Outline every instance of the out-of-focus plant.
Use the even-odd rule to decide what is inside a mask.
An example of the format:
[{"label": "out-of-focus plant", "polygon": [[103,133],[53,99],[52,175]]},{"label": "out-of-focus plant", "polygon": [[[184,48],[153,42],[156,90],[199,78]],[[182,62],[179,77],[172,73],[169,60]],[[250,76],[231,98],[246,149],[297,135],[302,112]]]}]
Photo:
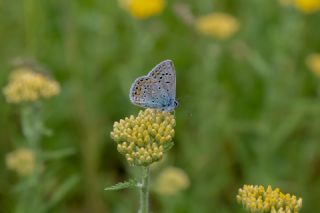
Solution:
[{"label": "out-of-focus plant", "polygon": [[291,212],[294,213],[298,213],[302,206],[302,198],[298,198],[294,195],[286,194],[282,193],[279,188],[273,190],[271,186],[268,186],[266,190],[263,186],[244,185],[243,188],[240,188],[237,197],[237,202],[243,205],[245,209],[251,212],[270,213],[287,213]]},{"label": "out-of-focus plant", "polygon": [[308,55],[305,61],[306,65],[312,72],[313,73],[317,76],[320,77],[320,54],[315,53],[313,54]]},{"label": "out-of-focus plant", "polygon": [[155,181],[153,189],[156,193],[163,195],[174,195],[188,188],[190,184],[190,181],[188,176],[182,169],[174,167],[167,167],[159,174]]},{"label": "out-of-focus plant", "polygon": [[320,10],[320,1],[318,0],[279,0],[280,4],[284,6],[293,6],[303,13],[308,14],[310,14],[316,12]]},{"label": "out-of-focus plant", "polygon": [[146,19],[152,16],[154,16],[160,14],[163,10],[165,6],[165,0],[119,0],[119,3],[121,7],[130,13],[130,15],[137,19]]},{"label": "out-of-focus plant", "polygon": [[296,8],[305,13],[312,13],[320,10],[320,1],[318,0],[295,0],[294,3],[296,7]]},{"label": "out-of-focus plant", "polygon": [[124,155],[129,164],[133,166],[137,166],[141,167],[141,176],[139,181],[134,179],[121,183],[119,183],[114,186],[106,188],[105,190],[117,190],[125,188],[134,187],[140,189],[140,206],[139,213],[145,213],[149,212],[149,187],[150,165],[162,159],[164,153],[168,151],[173,146],[173,142],[175,122],[174,116],[169,112],[153,109],[148,109],[139,112],[138,116],[131,116],[114,123],[113,130],[110,135],[117,144],[117,148],[120,153]]},{"label": "out-of-focus plant", "polygon": [[212,13],[210,14],[198,17],[195,21],[195,27],[198,32],[206,36],[210,36],[217,39],[224,40],[229,38],[235,34],[239,29],[240,25],[239,21],[234,17],[228,14],[224,13]]},{"label": "out-of-focus plant", "polygon": [[35,157],[34,153],[31,149],[25,148],[20,148],[15,151],[8,153],[6,157],[6,164],[7,168],[17,173],[22,176],[26,176],[30,175],[34,172],[35,168]]},{"label": "out-of-focus plant", "polygon": [[[7,168],[17,173],[20,177],[16,189],[19,194],[17,197],[18,201],[16,207],[16,212],[44,212],[54,205],[58,201],[62,198],[66,191],[77,182],[77,178],[73,177],[67,181],[50,196],[50,200],[45,202],[44,198],[48,196],[45,194],[43,186],[45,182],[44,178],[45,170],[45,160],[50,159],[50,153],[43,150],[41,143],[42,137],[51,135],[51,131],[44,126],[42,110],[43,101],[47,99],[55,96],[60,93],[60,84],[45,74],[40,66],[23,62],[15,67],[10,74],[8,84],[4,87],[3,92],[7,102],[10,104],[15,104],[21,112],[20,121],[24,139],[22,144],[17,143],[17,149],[7,154],[6,159],[6,164]],[[65,154],[70,154],[71,152],[66,153],[65,150],[60,150],[54,153],[59,152],[58,156],[61,157]],[[28,195],[32,192],[32,196]]]}]

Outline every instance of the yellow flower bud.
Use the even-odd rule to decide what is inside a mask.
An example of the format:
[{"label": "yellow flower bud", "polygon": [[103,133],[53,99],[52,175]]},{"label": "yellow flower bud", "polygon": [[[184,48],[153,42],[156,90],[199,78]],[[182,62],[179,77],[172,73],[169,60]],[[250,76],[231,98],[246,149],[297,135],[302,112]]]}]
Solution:
[{"label": "yellow flower bud", "polygon": [[195,23],[195,27],[199,33],[208,36],[223,40],[229,38],[238,31],[240,25],[238,20],[234,17],[228,14],[224,13],[212,13],[198,18]]},{"label": "yellow flower bud", "polygon": [[34,71],[30,68],[26,67],[24,67],[13,70],[9,77],[9,82],[7,86],[2,90],[5,96],[8,103],[16,103],[32,102],[36,101],[40,99],[46,99],[55,96],[60,93],[60,88],[59,84],[55,81],[40,73]]},{"label": "yellow flower bud", "polygon": [[[110,135],[112,139],[118,143],[117,149],[120,153],[125,155],[130,165],[143,165],[145,166],[150,164],[161,159],[163,155],[164,150],[163,145],[173,143],[172,140],[174,133],[174,128],[175,120],[173,115],[169,113],[160,110],[152,109],[147,109],[143,111],[140,111],[137,117],[131,116],[125,119],[121,119],[119,122],[115,122],[113,126],[113,130]],[[126,143],[125,150],[123,144]]]},{"label": "yellow flower bud", "polygon": [[189,187],[190,183],[189,179],[186,173],[181,169],[173,167],[168,167],[160,173],[158,177],[155,182],[154,190],[158,193],[164,195],[172,195],[176,194],[181,191],[184,190]]},{"label": "yellow flower bud", "polygon": [[17,173],[21,176],[26,176],[32,174],[35,168],[35,155],[33,151],[29,149],[25,148],[21,148],[17,150],[6,155],[6,164],[7,168],[16,172]]},{"label": "yellow flower bud", "polygon": [[241,204],[248,210],[252,212],[273,212],[277,213],[282,212],[299,212],[302,206],[302,199],[300,198],[297,200],[296,196],[288,194],[283,194],[278,187],[273,191],[271,186],[268,186],[266,191],[263,186],[244,185],[242,189],[239,189],[238,194],[236,197],[237,202]]}]

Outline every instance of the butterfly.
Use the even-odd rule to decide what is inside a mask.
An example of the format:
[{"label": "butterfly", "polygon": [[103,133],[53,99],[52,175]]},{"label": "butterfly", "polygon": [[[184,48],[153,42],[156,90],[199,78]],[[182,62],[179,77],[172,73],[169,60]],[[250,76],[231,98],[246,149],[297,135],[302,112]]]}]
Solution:
[{"label": "butterfly", "polygon": [[170,112],[174,110],[178,106],[178,102],[176,100],[176,76],[174,66],[172,60],[166,60],[161,62],[157,65],[149,72],[147,76],[138,77],[131,86],[129,96],[131,102],[135,105],[140,106],[146,108],[154,108],[159,109]]}]

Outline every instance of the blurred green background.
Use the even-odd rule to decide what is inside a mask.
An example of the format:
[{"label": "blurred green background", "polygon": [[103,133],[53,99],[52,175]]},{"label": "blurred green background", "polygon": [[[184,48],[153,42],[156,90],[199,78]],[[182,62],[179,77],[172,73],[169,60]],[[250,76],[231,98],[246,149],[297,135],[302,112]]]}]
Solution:
[{"label": "blurred green background", "polygon": [[[114,0],[87,0],[75,1],[53,0],[25,0],[9,1],[1,0],[0,5],[0,84],[2,88],[7,84],[11,60],[17,56],[31,58],[46,66],[61,85],[61,93],[44,104],[45,123],[53,132],[53,136],[43,138],[42,147],[47,150],[73,149],[75,154],[45,163],[46,180],[39,183],[53,190],[71,175],[80,179],[48,212],[136,212],[138,205],[138,193],[132,189],[108,193],[103,190],[106,186],[128,179],[134,172],[116,150],[116,144],[110,138],[113,122],[138,112],[139,108],[132,105],[128,98],[129,87],[136,77],[146,74],[155,65],[165,59],[173,59],[177,74],[177,98],[180,104],[175,113],[177,121],[175,145],[169,153],[162,166],[171,165],[181,168],[188,174],[191,184],[187,190],[170,197],[151,193],[152,212],[194,213],[199,212],[245,212],[235,199],[238,189],[244,184],[268,184],[303,198],[302,212],[315,212],[320,209],[319,199],[320,195],[320,111],[319,80],[305,65],[306,55],[320,50],[320,13],[304,14],[291,7],[284,7],[276,0],[264,1],[228,0],[168,1],[162,14],[145,20],[138,20],[132,17]],[[16,142],[21,136],[18,106],[7,104],[3,94],[0,98],[0,169],[0,212],[14,212],[17,195],[14,188],[20,178],[5,166],[5,155],[16,148]],[[239,31],[231,38],[223,41],[201,35],[191,26],[183,22],[174,9],[177,3],[185,3],[195,17],[217,11],[226,12],[236,17],[240,23]],[[43,200],[51,198],[49,193]],[[153,177],[158,176],[155,170]]]}]

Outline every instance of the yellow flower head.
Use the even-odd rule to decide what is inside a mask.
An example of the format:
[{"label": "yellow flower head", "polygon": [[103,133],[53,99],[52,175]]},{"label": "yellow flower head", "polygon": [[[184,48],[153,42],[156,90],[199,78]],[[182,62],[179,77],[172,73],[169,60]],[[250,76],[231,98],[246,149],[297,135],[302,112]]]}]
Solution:
[{"label": "yellow flower head", "polygon": [[60,92],[60,88],[58,83],[42,74],[34,71],[30,68],[26,67],[22,67],[12,71],[9,78],[9,82],[7,86],[2,90],[5,96],[8,103],[14,103],[33,102],[38,100],[42,98],[48,98],[56,95]]},{"label": "yellow flower head", "polygon": [[161,159],[162,159],[163,153],[173,145],[174,130],[175,122],[174,116],[168,112],[152,109],[147,109],[143,111],[140,111],[137,117],[131,116],[114,123],[113,130],[111,134],[112,139],[116,141],[118,145],[117,146],[118,151],[125,156],[130,165],[141,165],[146,166]]},{"label": "yellow flower head", "polygon": [[317,11],[320,10],[320,0],[294,0],[295,2],[294,1],[296,8],[305,13],[312,13]]},{"label": "yellow flower head", "polygon": [[271,186],[268,186],[266,190],[263,186],[244,185],[243,188],[240,188],[237,197],[237,202],[241,204],[248,210],[251,212],[279,213],[288,213],[286,212],[298,213],[302,206],[302,198],[297,198],[296,196],[282,193],[279,188],[272,190]]},{"label": "yellow flower head", "polygon": [[305,61],[306,65],[316,76],[320,77],[320,54],[315,54],[317,53],[313,54],[312,54],[308,56],[307,57]]},{"label": "yellow flower head", "polygon": [[157,193],[164,195],[173,195],[189,187],[190,183],[190,181],[187,174],[181,169],[173,167],[168,167],[160,173],[155,182],[154,189]]},{"label": "yellow flower head", "polygon": [[165,6],[165,1],[163,0],[119,0],[121,7],[122,7],[126,10],[134,17],[138,19],[144,19],[160,14],[163,10]]},{"label": "yellow flower head", "polygon": [[195,22],[195,27],[199,33],[200,33],[207,36],[211,36],[218,39],[222,39],[221,40],[230,38],[233,34],[239,30],[239,24],[238,20],[234,17],[228,14],[224,13],[212,13],[198,18]]},{"label": "yellow flower head", "polygon": [[21,176],[26,176],[32,174],[35,168],[35,156],[32,150],[24,148],[21,148],[17,150],[6,155],[6,164],[7,168],[14,171],[20,175]]}]

